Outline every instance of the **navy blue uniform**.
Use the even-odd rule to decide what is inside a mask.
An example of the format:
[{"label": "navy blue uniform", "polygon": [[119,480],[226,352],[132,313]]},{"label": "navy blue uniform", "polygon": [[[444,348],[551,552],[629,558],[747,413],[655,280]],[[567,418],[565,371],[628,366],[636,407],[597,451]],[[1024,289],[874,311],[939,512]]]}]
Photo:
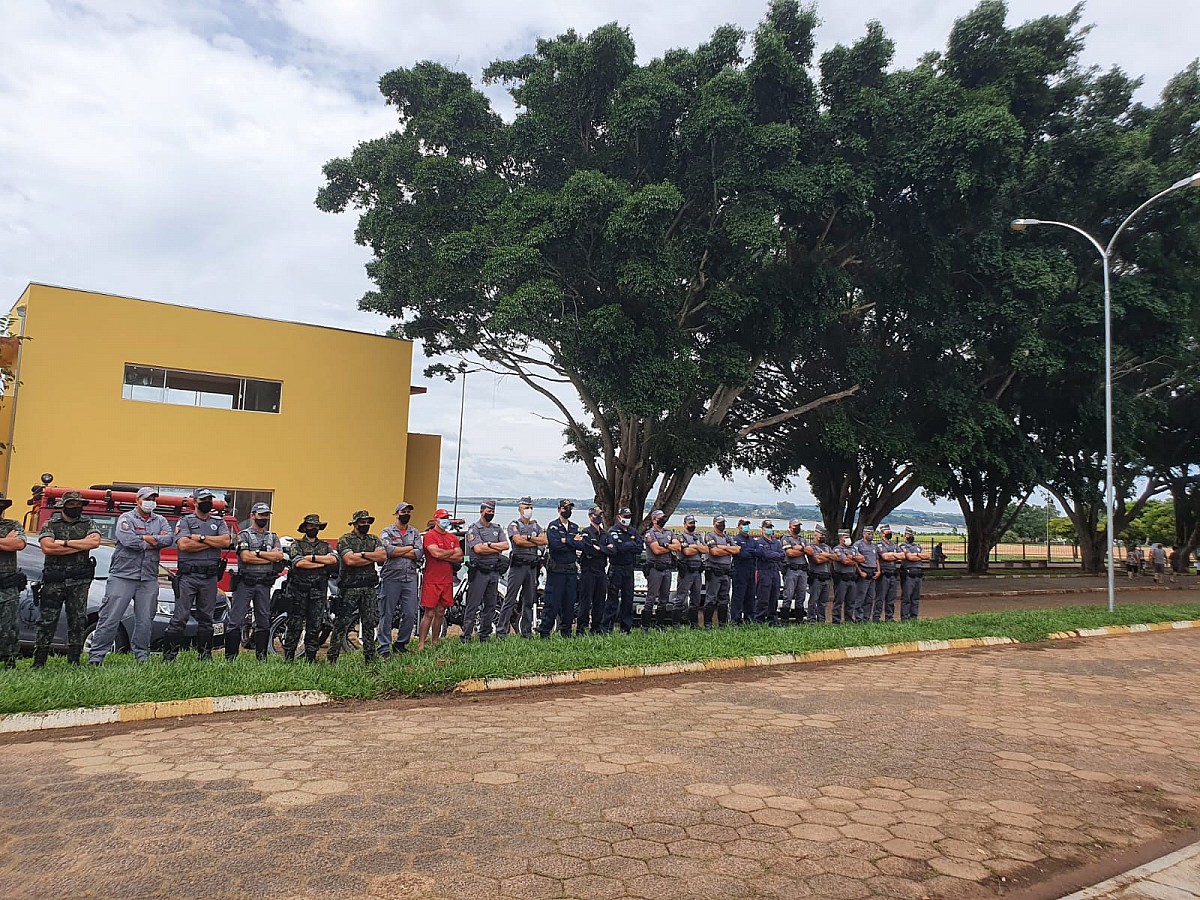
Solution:
[{"label": "navy blue uniform", "polygon": [[611,558],[607,599],[601,623],[601,631],[610,633],[618,619],[622,633],[629,633],[633,626],[634,598],[634,569],[638,556],[643,550],[642,538],[632,526],[617,522],[607,533],[607,547]]},{"label": "navy blue uniform", "polygon": [[754,540],[754,549],[757,584],[753,620],[756,624],[778,624],[778,607],[781,589],[781,571],[786,557],[781,541],[774,537],[765,535]]},{"label": "navy blue uniform", "polygon": [[581,556],[581,571],[578,590],[578,610],[576,632],[582,634],[589,630],[593,633],[600,633],[602,629],[602,618],[607,592],[607,577],[606,570],[609,554],[606,543],[607,538],[602,527],[590,525],[579,532],[585,537],[580,546]]},{"label": "navy blue uniform", "polygon": [[730,603],[730,623],[735,625],[751,621],[755,600],[755,585],[756,569],[754,553],[754,540],[750,535],[739,532],[733,539],[733,543],[741,548],[740,553],[733,557],[733,568],[732,591]]},{"label": "navy blue uniform", "polygon": [[578,584],[577,550],[583,542],[576,540],[579,534],[578,526],[568,520],[565,524],[559,519],[549,525],[546,530],[549,556],[547,568],[548,573],[541,621],[539,625],[539,634],[544,638],[548,638],[557,621],[560,633],[565,637],[570,637],[577,596]]}]

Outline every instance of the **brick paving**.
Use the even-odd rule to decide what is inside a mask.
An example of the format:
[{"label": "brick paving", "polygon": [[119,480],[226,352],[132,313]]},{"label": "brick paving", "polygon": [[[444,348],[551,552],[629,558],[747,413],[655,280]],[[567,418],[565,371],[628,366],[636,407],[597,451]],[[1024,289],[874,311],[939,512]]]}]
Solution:
[{"label": "brick paving", "polygon": [[494,697],[360,705],[288,715],[262,714],[0,742],[0,896],[538,898],[989,897],[1162,837],[1200,817],[1200,632],[1179,632],[771,670]]}]

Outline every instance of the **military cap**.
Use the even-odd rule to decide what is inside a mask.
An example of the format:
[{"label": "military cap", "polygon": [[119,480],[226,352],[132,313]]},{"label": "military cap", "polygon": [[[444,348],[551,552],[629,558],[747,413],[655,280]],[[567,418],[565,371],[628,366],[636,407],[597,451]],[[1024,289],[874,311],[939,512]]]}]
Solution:
[{"label": "military cap", "polygon": [[796,518],[792,518],[789,522],[789,527],[794,526],[802,526],[802,522]]},{"label": "military cap", "polygon": [[603,512],[602,508],[598,505],[592,505],[589,510],[589,515],[593,515],[602,514]]},{"label": "military cap", "polygon": [[695,516],[691,515],[686,515],[684,521],[685,524],[695,524],[696,520]]},{"label": "military cap", "polygon": [[395,512],[397,514],[407,510],[410,511],[414,508],[412,504],[406,501],[401,501],[396,507]]},{"label": "military cap", "polygon": [[485,499],[480,506],[480,510],[490,509],[494,511],[496,507],[496,502],[492,499]]},{"label": "military cap", "polygon": [[308,525],[314,525],[318,526],[318,530],[323,530],[327,525],[327,523],[321,520],[320,516],[316,514],[307,514],[304,518],[299,526],[297,526],[297,530],[301,530]]},{"label": "military cap", "polygon": [[774,528],[772,520],[768,519],[763,519],[761,527],[765,528],[770,527]]},{"label": "military cap", "polygon": [[915,537],[916,532],[912,526],[906,526],[904,530],[904,535],[914,535]]},{"label": "military cap", "polygon": [[140,487],[136,493],[136,499],[141,500],[159,496],[159,492],[155,489],[151,487]]},{"label": "military cap", "polygon": [[267,503],[260,502],[253,505],[251,512],[252,514],[265,513],[270,514],[272,511],[270,507]]},{"label": "military cap", "polygon": [[193,498],[197,502],[204,499],[214,499],[214,494],[210,490],[201,488],[194,491]]},{"label": "military cap", "polygon": [[818,524],[814,526],[814,533],[820,535],[826,535],[827,533],[825,526]]},{"label": "military cap", "polygon": [[864,534],[872,534],[876,531],[875,526],[869,525],[868,526],[864,526],[863,531]]},{"label": "military cap", "polygon": [[844,530],[838,532],[839,539],[841,537],[851,537],[851,532]]},{"label": "military cap", "polygon": [[527,506],[531,507],[534,505],[531,496],[524,496],[519,499],[518,504],[520,506]]},{"label": "military cap", "polygon": [[632,510],[628,507],[623,507],[618,511],[618,515],[621,516],[632,517]]},{"label": "military cap", "polygon": [[665,517],[666,515],[664,511],[660,509],[656,509],[651,512],[650,519],[652,522],[656,520],[661,517]]},{"label": "military cap", "polygon": [[714,526],[718,524],[723,525],[725,524],[726,520],[724,516],[718,515],[713,520]]},{"label": "military cap", "polygon": [[359,519],[365,519],[370,523],[374,523],[375,519],[367,510],[363,509],[364,510],[358,510],[354,512],[351,519],[348,523],[350,525],[354,525]]},{"label": "military cap", "polygon": [[558,509],[569,508],[573,508],[575,505],[573,501],[567,498],[563,498],[559,500],[557,507]]},{"label": "military cap", "polygon": [[0,492],[0,508],[6,508],[11,505],[13,501],[7,498],[3,492]]},{"label": "military cap", "polygon": [[886,523],[878,527],[881,531],[886,532],[892,531],[892,526]]}]

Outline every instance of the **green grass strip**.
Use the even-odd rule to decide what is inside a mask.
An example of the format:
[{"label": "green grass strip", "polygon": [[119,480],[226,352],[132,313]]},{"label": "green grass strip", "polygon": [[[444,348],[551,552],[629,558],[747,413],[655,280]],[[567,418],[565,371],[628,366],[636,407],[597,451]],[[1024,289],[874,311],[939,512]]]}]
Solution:
[{"label": "green grass strip", "polygon": [[14,671],[0,671],[0,714],[293,690],[319,690],[336,699],[365,699],[404,695],[419,696],[450,691],[461,681],[474,678],[507,677],[595,668],[779,654],[912,641],[992,636],[1005,636],[1024,642],[1041,640],[1051,633],[1112,625],[1200,619],[1200,604],[1122,606],[1110,615],[1104,607],[1088,606],[965,614],[911,623],[731,628],[708,631],[686,630],[547,640],[516,638],[462,646],[455,637],[421,653],[404,654],[370,668],[363,664],[360,653],[344,656],[337,666],[285,663],[277,657],[261,664],[245,653],[236,663],[200,663],[192,653],[185,653],[174,663],[137,665],[130,656],[113,653],[101,668],[68,666],[62,657],[52,658],[44,670],[34,671],[24,659]]}]

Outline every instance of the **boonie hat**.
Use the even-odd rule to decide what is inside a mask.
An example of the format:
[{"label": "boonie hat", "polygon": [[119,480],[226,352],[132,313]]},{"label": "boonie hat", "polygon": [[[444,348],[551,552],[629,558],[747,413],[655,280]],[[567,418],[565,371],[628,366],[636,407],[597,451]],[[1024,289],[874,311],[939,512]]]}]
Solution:
[{"label": "boonie hat", "polygon": [[401,501],[396,507],[395,511],[397,514],[407,510],[410,511],[413,509],[413,505],[405,501]]},{"label": "boonie hat", "polygon": [[320,516],[316,514],[307,514],[304,518],[299,526],[297,526],[297,530],[301,530],[308,525],[314,525],[318,526],[318,530],[323,530],[327,525],[327,523],[321,520]]},{"label": "boonie hat", "polygon": [[365,510],[358,510],[354,512],[351,519],[348,523],[350,525],[354,525],[359,519],[366,519],[369,523],[373,523],[376,519],[370,515],[368,511],[364,509]]},{"label": "boonie hat", "polygon": [[159,492],[155,489],[147,486],[139,488],[136,493],[136,498],[139,500],[147,499],[151,497],[159,497]]},{"label": "boonie hat", "polygon": [[265,513],[269,514],[272,512],[270,506],[265,503],[261,502],[253,505],[251,512],[252,514],[261,513]]},{"label": "boonie hat", "polygon": [[62,496],[61,501],[64,504],[71,501],[75,501],[80,503],[84,503],[84,499],[79,491],[75,490],[66,491]]}]

